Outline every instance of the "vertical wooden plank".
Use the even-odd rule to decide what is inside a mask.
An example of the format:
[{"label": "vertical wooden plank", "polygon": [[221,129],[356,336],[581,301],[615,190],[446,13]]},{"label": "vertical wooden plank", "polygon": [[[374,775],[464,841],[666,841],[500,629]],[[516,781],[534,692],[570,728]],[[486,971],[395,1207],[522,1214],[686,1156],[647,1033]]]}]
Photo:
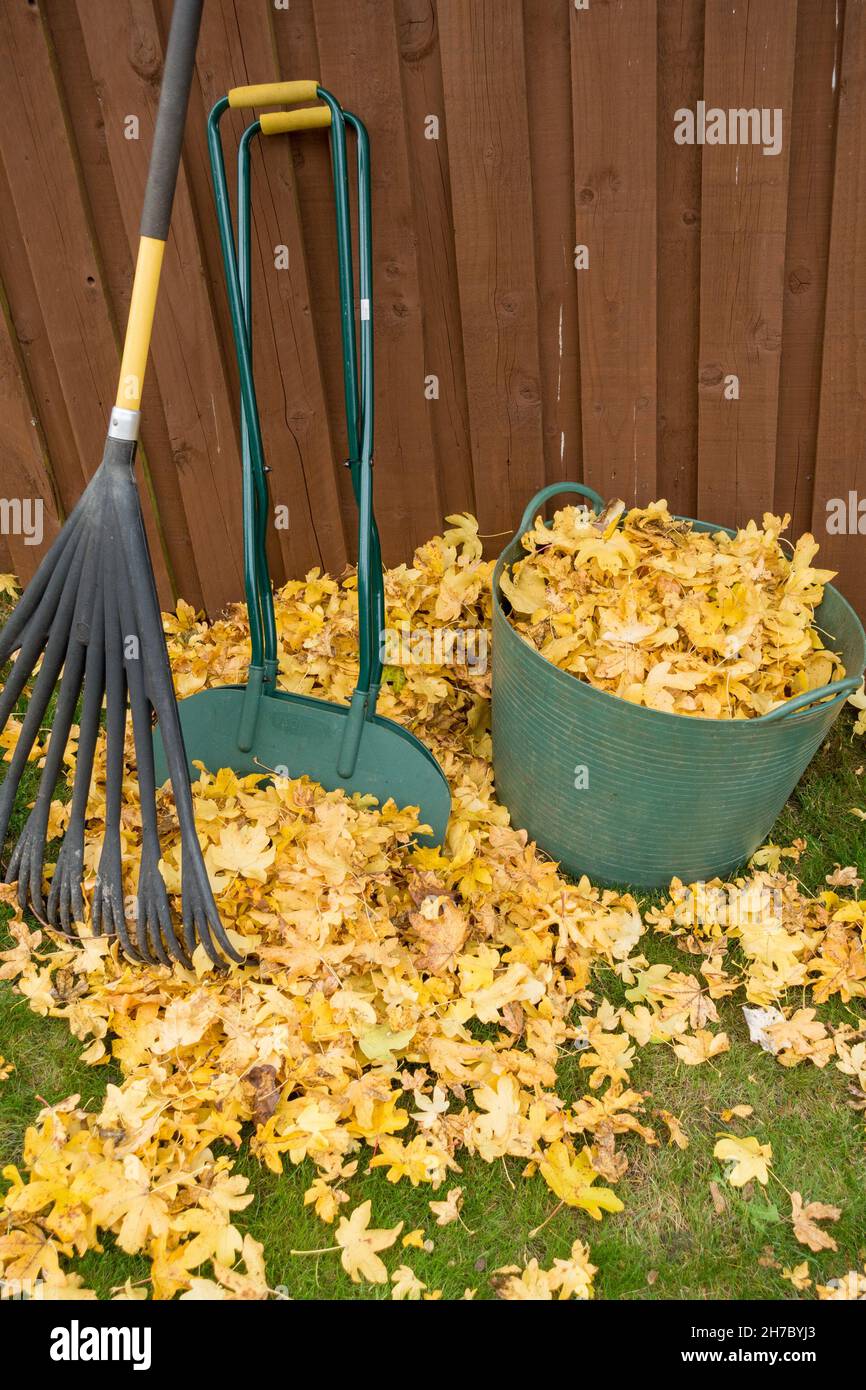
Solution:
[{"label": "vertical wooden plank", "polygon": [[792,535],[800,534],[811,525],[833,185],[837,107],[845,0],[813,0],[799,5],[796,44],[784,288],[782,346],[780,366],[778,428],[775,467],[774,511],[792,514]]},{"label": "vertical wooden plank", "polygon": [[[275,533],[282,547],[285,572],[295,577],[317,564],[338,572],[347,560],[334,468],[335,448],[332,440],[312,321],[314,308],[308,280],[292,162],[292,144],[317,142],[327,148],[327,135],[321,131],[269,140],[259,137],[252,150],[254,352],[257,389],[265,448],[272,471],[269,479],[273,505],[288,505],[290,528]],[[233,85],[273,80],[280,76],[268,7],[239,17],[233,0],[219,0],[205,9],[197,57],[204,112]],[[190,139],[200,180],[195,195],[207,239],[217,240],[203,120]],[[246,112],[222,122],[228,178],[234,185],[238,139],[252,117]],[[274,259],[279,245],[288,249],[288,268],[278,270]],[[225,307],[224,278],[220,261],[217,300]],[[226,314],[228,353],[234,356]]]},{"label": "vertical wooden plank", "polygon": [[[862,617],[866,617],[866,565],[864,561],[866,521],[857,518],[857,506],[866,500],[866,389],[864,383],[866,332],[866,142],[862,139],[866,112],[866,5],[849,1],[846,7],[840,83],[834,184],[812,530],[821,544],[822,561],[839,572],[839,584]],[[829,504],[835,499],[846,504],[848,526],[840,534],[828,530]],[[854,501],[853,528],[849,502]]]},{"label": "vertical wooden plank", "polygon": [[6,56],[5,79],[0,85],[0,130],[2,134],[2,156],[13,206],[24,233],[22,237],[67,406],[72,434],[70,445],[55,461],[67,506],[95,470],[101,458],[109,410],[116,381],[117,353],[98,280],[98,266],[83,207],[74,159],[38,10],[18,4],[5,6],[0,13],[0,44]]},{"label": "vertical wooden plank", "polygon": [[[347,470],[343,465],[346,455],[345,420],[337,272],[337,251],[331,165],[327,141],[312,138],[290,142],[298,211],[313,309],[311,316],[323,391],[335,453],[330,466],[335,475],[343,532],[349,556],[357,554],[357,511]],[[279,72],[283,78],[322,77],[313,0],[294,0],[288,9],[275,10],[271,19]],[[377,400],[377,424],[391,404]],[[380,488],[376,488],[376,500],[379,511]],[[366,119],[363,103],[357,113]],[[374,225],[374,239],[378,234],[378,225]]]},{"label": "vertical wooden plank", "polygon": [[538,291],[538,338],[545,482],[582,478],[582,448],[578,335],[577,274],[574,264],[573,209],[574,147],[571,111],[571,71],[569,37],[569,5],[550,6],[547,0],[524,0],[526,99],[529,128],[529,157],[535,238],[534,253]]},{"label": "vertical wooden plank", "polygon": [[656,121],[657,115],[656,56],[657,13],[655,0],[594,0],[587,10],[573,9],[571,25],[575,169],[576,242],[589,248],[589,268],[578,272],[584,473],[587,481],[606,496],[621,496],[629,503],[649,501],[656,493]]},{"label": "vertical wooden plank", "polygon": [[58,501],[25,376],[5,294],[0,286],[0,418],[4,430],[0,450],[0,495],[6,499],[16,498],[28,508],[32,530],[30,537],[9,532],[2,537],[14,570],[23,585],[30,579],[43,555],[59,530]]},{"label": "vertical wooden plank", "polygon": [[676,112],[685,108],[694,110],[703,90],[704,0],[670,0],[659,7],[658,20],[658,284],[657,297],[658,348],[657,493],[668,500],[671,510],[681,515],[696,516],[698,460],[698,370],[700,319],[700,253],[701,145],[678,145],[674,139]]},{"label": "vertical wooden plank", "polygon": [[[68,510],[102,459],[108,415],[116,384],[119,356],[102,280],[102,272],[49,38],[39,8],[10,4],[0,15],[0,38],[7,57],[7,78],[0,91],[0,120],[3,161],[13,206],[23,233],[22,237],[68,418],[68,439],[56,435],[51,439],[53,472],[63,501]],[[167,588],[158,522],[145,489],[141,490],[143,508],[158,584]]]},{"label": "vertical wooden plank", "polygon": [[[199,232],[182,161],[163,270],[159,309],[155,320],[150,369],[158,380],[205,604],[212,614],[242,594],[240,515],[240,484],[228,390],[211,305],[202,270]],[[107,11],[97,0],[78,0],[78,12],[91,70],[98,87],[104,117],[107,145],[130,249],[136,248],[164,51],[151,0],[121,0]],[[139,119],[139,139],[127,139],[124,132],[128,115]],[[143,411],[148,407],[147,383]]]},{"label": "vertical wooden plank", "polygon": [[[429,409],[424,390],[425,360],[414,202],[402,99],[395,7],[372,0],[358,0],[351,11],[351,27],[347,27],[347,11],[341,0],[317,0],[313,8],[321,81],[346,107],[359,115],[370,130],[373,206],[374,320],[376,343],[376,506],[386,562],[400,560],[441,527],[442,508]],[[333,197],[327,186],[327,217],[333,222]]]},{"label": "vertical wooden plank", "polygon": [[[732,6],[724,0],[707,0],[704,75],[706,110],[782,110],[781,152],[765,156],[761,143],[705,144],[702,161],[701,257],[701,306],[698,516],[724,524],[740,524],[772,507],[774,489],[792,93],[797,6],[789,0],[765,0],[759,5]],[[738,379],[739,399],[725,399],[726,378],[732,375]]]},{"label": "vertical wooden plank", "polygon": [[[76,7],[67,0],[39,0],[55,61],[57,77],[74,135],[77,160],[86,202],[91,212],[93,241],[101,264],[101,281],[118,351],[124,334],[133,264],[105,142],[104,122],[88,61]],[[172,455],[158,385],[151,373],[146,414],[143,418],[136,465],[145,498],[151,488],[157,499],[159,527],[149,531],[161,603],[170,608],[179,594],[198,608],[202,606],[200,583],[189,541],[175,464]],[[161,566],[164,549],[167,569],[163,578]]]},{"label": "vertical wooden plank", "polygon": [[537,299],[526,99],[523,18],[521,0],[476,0],[470,6],[458,0],[441,0],[438,7],[462,323],[477,507],[483,533],[503,533],[515,525],[529,497],[544,481]]},{"label": "vertical wooden plank", "polygon": [[[445,514],[475,509],[467,396],[454,239],[454,220],[449,179],[449,156],[436,8],[431,0],[396,0],[403,102],[415,211],[415,223],[426,376],[436,376],[438,395],[427,400],[441,489],[441,505]],[[427,138],[435,132],[428,122],[431,117],[438,121],[438,138]]]},{"label": "vertical wooden plank", "polygon": [[[33,399],[34,414],[45,437],[48,456],[51,460],[58,497],[58,510],[66,512],[81,492],[80,471],[77,460],[70,464],[68,457],[76,448],[62,388],[29,262],[24,234],[17,220],[3,164],[0,158],[0,279],[6,295],[10,336],[21,363],[21,373],[28,383]],[[64,483],[72,472],[72,479],[67,488]],[[58,468],[58,459],[66,466]]]}]

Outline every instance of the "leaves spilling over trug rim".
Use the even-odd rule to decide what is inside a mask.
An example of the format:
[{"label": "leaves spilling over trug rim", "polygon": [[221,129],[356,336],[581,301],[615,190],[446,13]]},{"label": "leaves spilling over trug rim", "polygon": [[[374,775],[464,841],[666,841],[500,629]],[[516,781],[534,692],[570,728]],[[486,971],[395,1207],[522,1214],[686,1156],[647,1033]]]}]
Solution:
[{"label": "leaves spilling over trug rim", "polygon": [[752,521],[734,535],[697,531],[690,522],[672,517],[664,500],[629,510],[617,499],[596,518],[579,506],[558,510],[549,529],[539,517],[521,541],[527,555],[502,576],[501,587],[512,608],[511,621],[516,630],[550,662],[594,686],[633,703],[668,712],[713,718],[747,718],[762,715],[791,697],[845,676],[839,656],[825,649],[812,617],[834,572],[811,567],[819,546],[810,534],[802,535],[787,554],[779,537],[791,520],[764,514],[762,528]]}]

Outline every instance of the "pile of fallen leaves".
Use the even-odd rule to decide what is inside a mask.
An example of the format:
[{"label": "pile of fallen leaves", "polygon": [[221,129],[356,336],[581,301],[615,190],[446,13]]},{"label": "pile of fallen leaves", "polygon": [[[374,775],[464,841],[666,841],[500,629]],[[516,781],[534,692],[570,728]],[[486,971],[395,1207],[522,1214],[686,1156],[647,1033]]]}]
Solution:
[{"label": "pile of fallen leaves", "polygon": [[627,511],[621,501],[611,502],[597,518],[580,506],[557,510],[550,528],[539,518],[521,540],[526,553],[500,581],[515,629],[551,663],[594,686],[633,703],[666,712],[718,719],[758,717],[793,696],[845,675],[839,657],[825,648],[812,617],[834,572],[811,567],[819,546],[810,534],[802,535],[787,555],[779,538],[791,520],[764,514],[762,528],[752,521],[733,536],[696,530],[690,522],[672,517],[664,500]]},{"label": "pile of fallen leaves", "polygon": [[[310,1159],[315,1175],[303,1199],[334,1232],[327,1244],[354,1282],[391,1283],[394,1298],[436,1298],[408,1263],[426,1232],[376,1227],[370,1201],[353,1205],[352,1179],[370,1168],[431,1191],[431,1224],[459,1221],[463,1156],[518,1160],[527,1179],[545,1182],[557,1200],[598,1219],[623,1207],[613,1189],[627,1171],[632,1145],[666,1142],[688,1146],[680,1121],[631,1083],[642,1048],[666,1046],[686,1068],[700,1065],[730,1048],[715,1003],[740,991],[750,1003],[781,1006],[766,1031],[782,1064],[832,1065],[866,1091],[866,1044],[850,1028],[820,1023],[812,1007],[788,1008],[788,989],[811,990],[814,1002],[866,994],[863,942],[866,907],[850,878],[813,901],[772,861],[732,886],[711,908],[675,883],[669,904],[647,918],[651,929],[675,935],[684,952],[684,969],[649,964],[639,947],[647,927],[632,896],[565,880],[509,820],[492,792],[487,674],[475,668],[410,666],[388,671],[380,707],[430,743],[450,779],[454,810],[443,848],[419,848],[412,842],[415,814],[278,777],[266,789],[224,770],[195,784],[197,824],[223,921],[250,964],[216,975],[200,949],[192,971],[129,965],[103,937],[64,941],[27,925],[8,889],[13,942],[0,967],[38,1015],[64,1018],[93,1067],[113,1061],[121,1075],[99,1110],[84,1110],[76,1096],[44,1109],[26,1133],[21,1168],[7,1167],[0,1209],[0,1278],[42,1280],[44,1297],[92,1297],[73,1266],[112,1235],[121,1249],[149,1261],[149,1281],[119,1290],[117,1297],[264,1298],[270,1296],[262,1246],[234,1223],[253,1198],[231,1155],[244,1143],[274,1172]],[[354,682],[358,616],[354,573],[337,580],[314,572],[277,595],[281,682],[286,688],[347,699]],[[488,627],[490,574],[471,518],[463,517],[386,578],[389,621],[405,628]],[[179,694],[243,677],[249,641],[241,608],[208,626],[182,604],[166,625]],[[595,1272],[589,1247],[576,1240],[566,1261],[496,1271],[495,1288],[507,1298],[590,1298]],[[717,1151],[733,1184],[771,1176],[770,1146],[726,1132]],[[129,747],[123,828],[124,864],[133,898],[140,834],[134,765]],[[93,889],[103,830],[104,756],[95,769],[87,845],[87,888]],[[171,890],[179,888],[179,837],[170,799],[162,801],[163,867]],[[559,1092],[557,1068],[566,1059],[586,1077],[586,1090],[570,1105]],[[817,1221],[830,1219],[798,1194],[791,1224],[830,1240]],[[626,987],[627,1006],[614,1008],[598,988],[599,970],[614,971]],[[851,1272],[821,1296],[845,1297],[861,1276]],[[62,833],[67,809],[57,802],[51,832]]]}]

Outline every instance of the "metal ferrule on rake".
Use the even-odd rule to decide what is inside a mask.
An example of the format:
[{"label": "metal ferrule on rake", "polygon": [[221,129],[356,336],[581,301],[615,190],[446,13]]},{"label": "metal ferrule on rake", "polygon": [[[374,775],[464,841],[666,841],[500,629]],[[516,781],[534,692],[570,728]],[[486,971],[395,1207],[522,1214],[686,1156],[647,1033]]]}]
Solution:
[{"label": "metal ferrule on rake", "polygon": [[[93,932],[115,937],[129,959],[167,965],[173,959],[188,967],[199,944],[215,965],[240,959],[220,921],[197,838],[186,756],[134,469],[140,405],[163,253],[169,226],[203,0],[175,0],[141,226],[141,235],[118,390],[102,462],[0,634],[0,665],[17,655],[0,698],[0,726],[5,728],[40,660],[19,738],[0,791],[0,843],[5,841],[21,779],[57,692],[50,735],[34,804],[8,860],[6,882],[18,881],[18,902],[64,933],[85,916],[82,886],[86,814],[104,705],[106,738],[104,834],[92,904]],[[159,869],[161,854],[156,807],[156,783],[151,735],[154,718],[159,724],[181,835],[183,941],[174,929],[166,886]],[[127,715],[131,714],[136,753],[141,821],[141,855],[133,924],[128,923],[124,889],[122,816]],[[46,903],[43,876],[50,808],[79,704],[79,738],[68,825]]]}]

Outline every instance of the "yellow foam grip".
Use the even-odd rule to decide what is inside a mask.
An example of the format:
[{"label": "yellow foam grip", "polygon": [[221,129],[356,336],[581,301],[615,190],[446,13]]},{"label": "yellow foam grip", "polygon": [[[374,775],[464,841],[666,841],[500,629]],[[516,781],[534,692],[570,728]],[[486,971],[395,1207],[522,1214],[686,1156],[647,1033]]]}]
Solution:
[{"label": "yellow foam grip", "polygon": [[159,239],[144,237],[140,239],[116,400],[116,406],[128,410],[139,410],[141,400],[165,243]]},{"label": "yellow foam grip", "polygon": [[262,134],[271,135],[303,130],[330,127],[332,118],[331,108],[325,105],[292,111],[265,113],[260,118]]},{"label": "yellow foam grip", "polygon": [[235,109],[243,108],[290,104],[317,99],[318,80],[295,80],[238,87],[231,89],[228,93],[229,106]]}]

